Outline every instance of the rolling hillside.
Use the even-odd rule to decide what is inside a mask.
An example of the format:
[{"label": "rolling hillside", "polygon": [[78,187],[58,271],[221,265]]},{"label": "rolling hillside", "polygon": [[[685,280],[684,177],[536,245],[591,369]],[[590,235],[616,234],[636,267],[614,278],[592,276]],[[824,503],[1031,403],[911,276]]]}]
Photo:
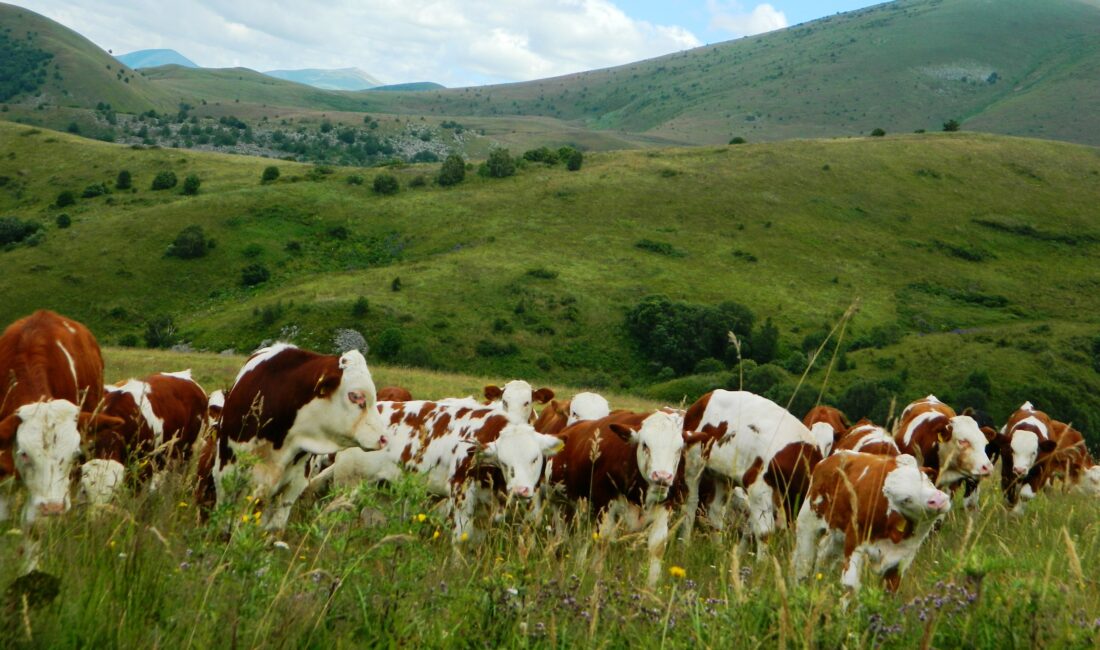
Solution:
[{"label": "rolling hillside", "polygon": [[310,69],[278,70],[264,71],[266,75],[327,90],[347,90],[351,91],[362,90],[376,87],[382,84],[377,79],[364,71],[357,68],[344,68],[340,69]]},{"label": "rolling hillside", "polygon": [[[140,342],[149,323],[171,315],[178,339],[203,349],[247,351],[265,339],[285,337],[326,349],[340,327],[361,331],[379,357],[395,363],[492,375],[519,375],[644,392],[669,400],[740,380],[728,370],[732,352],[690,377],[650,386],[671,376],[640,353],[623,326],[626,312],[652,293],[706,306],[732,300],[753,310],[758,328],[769,317],[779,328],[780,347],[766,372],[746,374],[752,385],[780,396],[805,364],[804,350],[857,298],[862,306],[845,335],[852,347],[827,382],[834,398],[864,380],[873,382],[870,404],[881,411],[890,394],[959,394],[968,383],[987,384],[988,407],[1002,411],[1027,395],[1056,404],[1061,415],[1083,426],[1100,423],[1100,379],[1095,370],[1098,299],[1093,261],[1100,237],[1094,206],[1100,201],[1100,155],[1091,148],[1051,142],[967,134],[943,134],[589,155],[580,173],[533,163],[506,180],[470,176],[458,187],[408,186],[417,176],[435,177],[437,164],[394,169],[403,187],[396,197],[379,197],[369,189],[375,171],[323,170],[282,162],[280,181],[262,186],[259,175],[271,160],[160,150],[138,150],[5,124],[0,129],[0,213],[44,224],[45,234],[2,253],[0,320],[7,321],[43,305],[88,322],[107,344]],[[132,171],[136,190],[83,199],[64,209],[51,207],[59,190],[111,183],[122,168]],[[217,246],[199,261],[164,257],[169,244],[188,225],[200,225]],[[199,196],[149,189],[153,175],[166,170],[203,179]],[[242,287],[242,268],[263,265],[271,277],[255,288]],[[817,370],[810,378],[811,400],[825,378]],[[71,228],[53,225],[60,212],[70,215]]]},{"label": "rolling hillside", "polygon": [[175,50],[167,49],[145,49],[123,54],[116,57],[122,63],[134,69],[157,67],[164,65],[179,65],[183,67],[195,68],[200,67],[192,61]]}]

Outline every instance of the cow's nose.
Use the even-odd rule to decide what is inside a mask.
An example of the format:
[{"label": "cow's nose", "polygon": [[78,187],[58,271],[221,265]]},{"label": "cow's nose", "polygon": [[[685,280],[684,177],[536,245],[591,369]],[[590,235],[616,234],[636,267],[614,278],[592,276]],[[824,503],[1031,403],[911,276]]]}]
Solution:
[{"label": "cow's nose", "polygon": [[653,471],[651,474],[651,479],[655,482],[660,484],[667,485],[671,484],[673,477],[671,473],[663,471]]},{"label": "cow's nose", "polygon": [[66,506],[63,500],[59,502],[45,502],[38,504],[38,514],[45,516],[57,516],[63,514],[66,510]]},{"label": "cow's nose", "polygon": [[979,476],[989,476],[992,472],[992,464],[988,463],[984,463],[979,469]]},{"label": "cow's nose", "polygon": [[939,492],[928,500],[929,507],[934,510],[943,510],[949,501],[945,493]]},{"label": "cow's nose", "polygon": [[1028,468],[1020,466],[1013,466],[1013,472],[1018,476],[1022,476],[1028,472]]},{"label": "cow's nose", "polygon": [[382,447],[386,446],[387,442],[387,440],[385,436],[384,435],[379,437],[379,443],[380,447]]},{"label": "cow's nose", "polygon": [[526,497],[530,496],[531,492],[531,488],[527,486],[518,486],[513,488],[513,493],[518,496],[522,497]]}]

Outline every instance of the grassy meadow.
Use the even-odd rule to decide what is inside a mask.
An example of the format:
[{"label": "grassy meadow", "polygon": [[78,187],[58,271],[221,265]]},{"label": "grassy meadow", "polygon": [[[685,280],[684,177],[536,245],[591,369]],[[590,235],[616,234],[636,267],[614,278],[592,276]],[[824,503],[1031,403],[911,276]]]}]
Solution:
[{"label": "grassy meadow", "polygon": [[[1022,517],[1014,517],[1001,505],[999,490],[988,484],[978,513],[965,513],[959,499],[940,531],[930,535],[896,595],[887,595],[870,575],[858,597],[847,597],[839,584],[840,568],[826,569],[801,585],[790,578],[791,531],[778,534],[765,558],[741,551],[735,521],[726,533],[698,529],[691,544],[672,543],[657,588],[646,589],[645,535],[624,533],[615,539],[598,538],[586,517],[564,526],[550,518],[532,527],[516,516],[495,524],[484,545],[454,549],[444,513],[414,477],[386,487],[366,486],[300,503],[280,544],[262,532],[248,503],[217,511],[201,524],[190,491],[194,467],[175,471],[157,492],[126,493],[117,503],[93,513],[79,506],[67,517],[22,534],[14,528],[0,538],[0,584],[8,584],[20,573],[20,551],[32,536],[43,551],[39,569],[60,578],[59,594],[53,604],[31,607],[8,595],[5,610],[5,647],[108,647],[131,648],[249,647],[279,648],[424,647],[838,647],[861,648],[926,647],[1089,647],[1100,641],[1100,503],[1054,490],[1041,494]],[[235,373],[240,357],[105,349],[108,380],[190,365],[209,388]],[[374,367],[378,382],[399,381],[424,395],[462,395],[481,384],[481,378]]]}]

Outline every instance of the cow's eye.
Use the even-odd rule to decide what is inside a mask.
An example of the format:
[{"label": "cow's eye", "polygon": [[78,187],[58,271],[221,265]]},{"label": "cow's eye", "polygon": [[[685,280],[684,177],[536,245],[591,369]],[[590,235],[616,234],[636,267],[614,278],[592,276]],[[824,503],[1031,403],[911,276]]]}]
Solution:
[{"label": "cow's eye", "polygon": [[903,503],[908,504],[912,502],[912,497],[905,497],[902,501]]},{"label": "cow's eye", "polygon": [[959,447],[962,448],[967,448],[971,447],[971,445],[969,441],[965,440],[961,440],[959,443]]},{"label": "cow's eye", "polygon": [[648,444],[644,442],[642,444],[642,451],[648,453],[649,451]]}]

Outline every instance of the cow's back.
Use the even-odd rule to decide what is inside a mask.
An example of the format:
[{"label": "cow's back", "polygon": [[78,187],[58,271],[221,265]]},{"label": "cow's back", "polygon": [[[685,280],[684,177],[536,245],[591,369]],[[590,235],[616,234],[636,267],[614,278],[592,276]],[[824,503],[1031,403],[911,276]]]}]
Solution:
[{"label": "cow's back", "polygon": [[570,500],[589,499],[593,512],[601,511],[619,494],[636,503],[641,502],[644,494],[645,482],[638,469],[635,448],[610,429],[611,423],[640,426],[646,415],[628,412],[617,412],[598,420],[585,420],[565,428],[558,435],[564,440],[564,447],[553,460],[551,482],[562,486]]}]

